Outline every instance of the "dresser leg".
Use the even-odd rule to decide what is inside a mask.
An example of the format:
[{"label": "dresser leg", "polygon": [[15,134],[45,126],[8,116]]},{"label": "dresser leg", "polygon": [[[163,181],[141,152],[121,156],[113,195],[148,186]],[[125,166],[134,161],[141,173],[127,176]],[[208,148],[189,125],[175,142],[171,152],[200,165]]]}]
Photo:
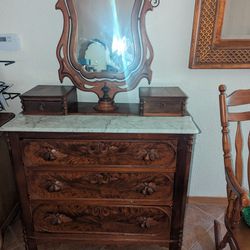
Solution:
[{"label": "dresser leg", "polygon": [[28,250],[37,250],[37,244],[35,240],[27,239],[26,238],[25,245],[25,249]]},{"label": "dresser leg", "polygon": [[169,248],[169,250],[181,250],[182,248],[182,242],[178,242],[180,243],[170,243]]},{"label": "dresser leg", "polygon": [[29,239],[27,236],[27,234],[25,228],[23,228],[23,235],[25,246],[25,250],[37,250],[37,244],[36,240],[32,239]]}]

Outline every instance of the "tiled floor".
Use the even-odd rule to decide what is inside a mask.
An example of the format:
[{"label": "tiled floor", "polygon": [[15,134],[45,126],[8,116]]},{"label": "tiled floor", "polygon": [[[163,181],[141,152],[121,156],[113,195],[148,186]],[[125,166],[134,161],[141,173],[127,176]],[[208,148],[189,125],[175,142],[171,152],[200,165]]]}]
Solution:
[{"label": "tiled floor", "polygon": [[[183,250],[215,250],[214,244],[213,225],[214,219],[217,219],[223,223],[224,206],[222,205],[196,203],[194,204],[190,204],[187,206],[184,229]],[[105,246],[101,247],[95,247],[75,245],[71,244],[67,245],[60,243],[56,245],[40,245],[38,250],[118,250],[166,250],[166,248],[161,248],[156,246],[138,247],[124,247],[120,248],[116,247],[109,247]],[[5,239],[4,250],[24,250],[24,244],[22,238],[22,228],[20,220],[16,219],[13,223],[8,229],[6,233]],[[225,248],[227,250],[230,248]]]}]

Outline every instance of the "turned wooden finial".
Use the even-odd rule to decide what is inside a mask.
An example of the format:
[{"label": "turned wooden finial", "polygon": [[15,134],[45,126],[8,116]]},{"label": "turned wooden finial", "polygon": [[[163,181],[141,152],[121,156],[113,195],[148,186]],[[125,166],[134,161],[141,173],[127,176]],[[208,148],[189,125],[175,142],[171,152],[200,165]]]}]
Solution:
[{"label": "turned wooden finial", "polygon": [[226,85],[222,84],[219,86],[219,90],[221,93],[222,95],[226,90]]}]

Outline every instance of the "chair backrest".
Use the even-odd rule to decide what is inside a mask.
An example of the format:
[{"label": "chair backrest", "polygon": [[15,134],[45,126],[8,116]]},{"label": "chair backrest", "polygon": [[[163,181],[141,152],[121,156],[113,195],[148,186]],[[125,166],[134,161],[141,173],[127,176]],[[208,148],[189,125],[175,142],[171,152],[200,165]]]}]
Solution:
[{"label": "chair backrest", "polygon": [[[235,107],[250,104],[250,89],[244,90],[237,90],[229,95],[226,94],[226,85],[220,85],[219,88],[220,94],[219,98],[220,104],[220,114],[222,130],[222,142],[224,154],[224,162],[227,186],[227,190],[228,204],[227,211],[225,219],[232,228],[239,223],[240,219],[240,214],[243,207],[250,206],[250,202],[248,196],[248,191],[242,187],[244,164],[247,168],[248,182],[248,187],[250,191],[250,159],[249,155],[250,149],[250,133],[248,133],[247,138],[245,145],[243,145],[243,141],[242,124],[244,122],[250,121],[250,109],[242,111],[235,111]],[[230,126],[230,134],[229,131],[229,123],[236,123],[235,136],[235,157],[232,157],[232,150],[231,141],[232,131]],[[246,164],[243,163],[243,146],[248,146],[248,158]],[[248,130],[249,132],[250,125]]]}]

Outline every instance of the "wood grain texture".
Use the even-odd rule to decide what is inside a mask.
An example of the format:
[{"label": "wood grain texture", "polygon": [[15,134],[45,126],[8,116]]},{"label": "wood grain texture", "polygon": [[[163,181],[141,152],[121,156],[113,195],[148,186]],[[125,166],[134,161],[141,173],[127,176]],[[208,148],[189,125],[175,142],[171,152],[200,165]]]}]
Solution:
[{"label": "wood grain texture", "polygon": [[243,160],[242,156],[243,142],[241,126],[241,124],[239,121],[237,124],[237,127],[235,139],[235,149],[236,153],[235,160],[235,175],[239,184],[242,185],[243,177]]},{"label": "wood grain texture", "polygon": [[22,104],[23,112],[24,114],[35,115],[47,114],[52,115],[67,115],[72,106],[77,102],[77,97],[76,88],[72,86],[45,85],[38,85],[33,88],[20,96]]},{"label": "wood grain texture", "polygon": [[169,246],[171,250],[180,250],[182,245],[183,228],[189,172],[193,145],[193,135],[143,134],[71,133],[44,133],[14,132],[9,134],[13,155],[13,159],[23,213],[24,231],[25,242],[28,249],[37,250],[37,242],[52,241],[70,241],[74,240],[94,244],[155,244],[163,246]]},{"label": "wood grain texture", "polygon": [[[222,132],[222,142],[224,158],[224,164],[227,187],[226,185],[228,202],[224,220],[227,230],[226,234],[221,238],[219,223],[215,220],[215,230],[216,250],[220,250],[225,248],[228,243],[232,249],[239,250],[249,249],[249,228],[247,233],[246,226],[243,225],[241,215],[242,217],[242,209],[245,207],[250,206],[250,200],[248,196],[248,192],[242,185],[242,179],[244,168],[242,153],[244,147],[243,141],[243,136],[241,126],[242,122],[249,120],[248,113],[239,111],[234,113],[230,113],[229,106],[235,106],[248,103],[250,105],[250,98],[247,102],[246,96],[249,95],[249,90],[238,90],[229,95],[226,94],[226,85],[219,85],[220,97],[220,109]],[[231,137],[235,135],[235,152],[233,152],[233,148],[231,145]],[[237,123],[235,131],[233,131],[233,127],[229,130],[230,125],[232,120]],[[250,145],[244,145],[247,147]]]},{"label": "wood grain texture", "polygon": [[98,234],[96,233],[119,234],[146,234],[150,235],[161,236],[166,239],[169,237],[165,232],[169,232],[171,217],[171,207],[161,207],[121,206],[102,206],[86,205],[74,202],[54,202],[53,204],[49,203],[39,204],[33,208],[34,227],[36,232],[72,233],[91,233]]},{"label": "wood grain texture", "polygon": [[142,166],[146,165],[153,166],[163,166],[166,168],[174,168],[176,163],[176,152],[177,140],[158,142],[142,142],[136,141],[94,140],[90,141],[78,140],[51,140],[24,140],[22,145],[23,151],[23,160],[25,165],[30,167],[35,166],[52,166],[50,167],[63,166],[71,170],[72,166],[81,168],[92,165],[108,166],[135,165]]},{"label": "wood grain texture", "polygon": [[186,103],[187,97],[181,89],[177,87],[139,87],[140,109],[140,115],[147,116],[184,116],[187,112],[186,107]]},{"label": "wood grain texture", "polygon": [[63,171],[58,172],[46,171],[34,171],[27,177],[28,181],[28,188],[31,200],[38,199],[61,199],[59,200],[67,199],[87,199],[89,200],[104,199],[112,200],[117,199],[127,200],[128,203],[131,199],[136,200],[147,200],[153,203],[160,202],[164,203],[171,202],[173,197],[173,191],[174,173],[162,174],[158,173],[124,172],[126,173],[112,172],[85,172],[73,171],[69,172]]}]

